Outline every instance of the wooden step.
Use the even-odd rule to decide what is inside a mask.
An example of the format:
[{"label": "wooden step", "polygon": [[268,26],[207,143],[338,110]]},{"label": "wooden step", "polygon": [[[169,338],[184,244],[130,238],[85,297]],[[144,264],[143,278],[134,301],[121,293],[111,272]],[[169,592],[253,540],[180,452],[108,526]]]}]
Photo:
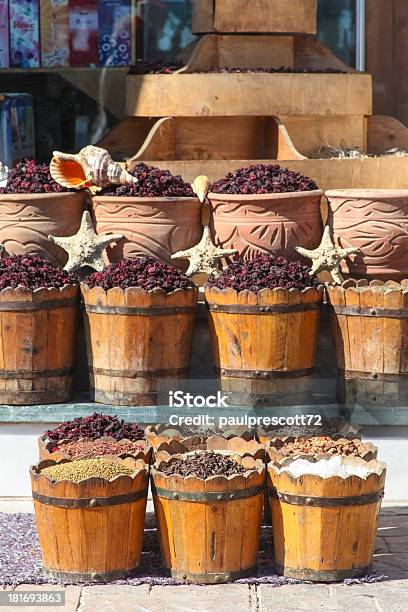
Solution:
[{"label": "wooden step", "polygon": [[219,32],[259,32],[311,34],[316,34],[317,28],[317,0],[194,0],[192,33]]}]

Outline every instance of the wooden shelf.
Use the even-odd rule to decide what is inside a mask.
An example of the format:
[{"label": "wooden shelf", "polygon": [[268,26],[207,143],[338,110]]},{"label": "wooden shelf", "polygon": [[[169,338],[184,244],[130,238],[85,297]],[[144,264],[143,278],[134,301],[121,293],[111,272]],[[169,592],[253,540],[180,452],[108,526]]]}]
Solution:
[{"label": "wooden shelf", "polygon": [[317,0],[250,0],[195,0],[194,4],[192,29],[193,33],[218,32],[259,32],[317,34]]}]

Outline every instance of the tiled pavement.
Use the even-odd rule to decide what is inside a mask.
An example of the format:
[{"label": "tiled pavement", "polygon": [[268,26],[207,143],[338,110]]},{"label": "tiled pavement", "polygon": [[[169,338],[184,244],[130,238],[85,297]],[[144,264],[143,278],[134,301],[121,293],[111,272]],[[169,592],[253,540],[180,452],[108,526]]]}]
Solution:
[{"label": "tiled pavement", "polygon": [[[70,586],[65,589],[66,607],[0,607],[0,611],[21,609],[26,612],[39,612],[39,610],[73,612],[89,612],[97,610],[101,612],[226,612],[232,610],[236,612],[294,612],[303,611],[314,612],[319,610],[331,612],[408,612],[408,507],[385,508],[382,512],[376,550],[375,566],[378,573],[388,575],[387,580],[379,583],[347,586],[343,585],[288,585],[276,588],[267,585],[253,586],[244,585],[190,586],[171,587],[167,586],[100,586],[84,587]],[[31,586],[21,585],[16,590],[33,590]],[[49,585],[35,588],[35,590],[50,590]]]}]

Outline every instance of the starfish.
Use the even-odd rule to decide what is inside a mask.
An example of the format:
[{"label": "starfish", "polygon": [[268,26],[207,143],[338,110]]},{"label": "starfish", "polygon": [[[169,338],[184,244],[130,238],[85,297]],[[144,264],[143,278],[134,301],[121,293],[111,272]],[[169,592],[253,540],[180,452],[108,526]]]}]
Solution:
[{"label": "starfish", "polygon": [[312,263],[310,274],[317,274],[324,271],[329,271],[335,284],[341,284],[344,280],[341,274],[341,270],[340,265],[342,260],[347,258],[350,255],[360,253],[360,249],[354,247],[346,248],[340,248],[334,245],[331,235],[329,225],[326,225],[320,245],[315,250],[309,250],[302,247],[295,247],[297,252],[304,257],[311,259]]},{"label": "starfish", "polygon": [[190,263],[186,274],[189,276],[202,273],[211,274],[217,273],[218,263],[221,258],[236,254],[236,250],[223,249],[215,246],[211,239],[208,226],[204,226],[203,235],[199,243],[191,248],[184,251],[180,251],[170,256],[173,259],[188,259]]},{"label": "starfish", "polygon": [[85,266],[88,266],[98,271],[102,271],[105,266],[103,258],[103,250],[114,241],[118,241],[124,237],[118,234],[105,234],[97,235],[93,226],[89,211],[84,211],[78,232],[72,236],[66,237],[58,237],[49,235],[48,239],[64,249],[68,254],[68,260],[64,268],[66,271],[73,271]]}]

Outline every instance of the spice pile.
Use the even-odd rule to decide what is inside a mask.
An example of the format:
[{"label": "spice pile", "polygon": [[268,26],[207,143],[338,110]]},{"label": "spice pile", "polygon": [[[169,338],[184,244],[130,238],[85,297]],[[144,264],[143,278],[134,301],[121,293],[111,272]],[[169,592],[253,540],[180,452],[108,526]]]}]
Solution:
[{"label": "spice pile", "polygon": [[191,185],[187,183],[178,175],[172,175],[170,171],[147,165],[143,163],[138,163],[129,173],[137,178],[137,183],[122,185],[110,184],[97,195],[106,196],[120,196],[143,197],[195,197]]},{"label": "spice pile", "polygon": [[33,290],[41,288],[60,288],[68,284],[77,284],[78,278],[75,274],[67,272],[59,267],[55,266],[46,258],[35,255],[12,255],[0,259],[0,290],[8,287],[15,288],[19,286]]},{"label": "spice pile", "polygon": [[198,71],[198,73],[269,73],[281,73],[324,74],[347,74],[347,71],[333,68],[315,68],[299,67],[293,68],[282,66],[278,68],[264,68],[223,67],[213,68],[207,71]]},{"label": "spice pile", "polygon": [[37,164],[33,159],[25,159],[14,167],[9,173],[7,179],[7,183],[5,187],[0,188],[0,194],[48,193],[66,192],[70,190],[60,185],[52,178],[47,164]]},{"label": "spice pile", "polygon": [[63,423],[54,429],[45,432],[45,437],[56,445],[51,449],[52,451],[59,450],[58,443],[66,440],[73,441],[77,441],[82,438],[98,439],[104,437],[111,437],[117,440],[127,439],[132,441],[144,439],[144,431],[135,423],[127,423],[114,416],[103,415],[95,412],[91,415],[84,417],[80,417]]},{"label": "spice pile", "polygon": [[285,443],[282,447],[278,449],[279,454],[286,456],[301,455],[299,454],[314,455],[329,454],[331,455],[360,456],[362,448],[364,444],[361,440],[353,439],[340,438],[336,440],[327,436],[317,436],[312,438],[301,437],[291,442]]},{"label": "spice pile", "polygon": [[184,459],[180,459],[166,464],[159,467],[159,470],[166,475],[180,475],[185,477],[192,475],[202,479],[208,478],[212,476],[230,476],[243,473],[247,470],[241,465],[224,455],[210,451],[206,452],[198,452],[188,456]]},{"label": "spice pile", "polygon": [[129,287],[138,287],[148,291],[156,288],[160,288],[169,293],[177,289],[188,289],[193,287],[193,284],[188,277],[177,268],[174,267],[149,256],[140,256],[135,258],[124,259],[116,263],[111,264],[104,268],[103,272],[96,272],[87,277],[86,283],[90,288],[97,287],[101,287],[105,290],[115,287],[125,289]]},{"label": "spice pile", "polygon": [[312,179],[301,174],[279,166],[271,164],[258,164],[238,169],[212,184],[210,191],[214,193],[233,194],[260,194],[308,191],[319,189],[316,184]]},{"label": "spice pile", "polygon": [[102,457],[94,459],[84,459],[72,462],[62,463],[50,466],[43,469],[40,473],[48,476],[53,482],[67,480],[77,483],[88,478],[102,478],[110,481],[118,476],[125,475],[132,475],[135,470],[127,467],[119,461],[115,461],[111,459]]},{"label": "spice pile", "polygon": [[319,282],[316,276],[310,274],[310,268],[297,261],[289,262],[284,257],[276,257],[270,254],[259,254],[249,261],[239,260],[232,263],[226,268],[222,272],[219,276],[210,276],[208,280],[208,286],[221,289],[232,288],[237,291],[248,290],[256,293],[263,289],[272,289],[277,288],[290,289],[292,288],[301,290],[308,287],[317,287]]},{"label": "spice pile", "polygon": [[176,60],[171,60],[166,62],[162,60],[154,61],[150,61],[142,59],[138,59],[135,64],[131,66],[129,70],[129,74],[171,74],[176,71],[183,67],[183,63]]},{"label": "spice pile", "polygon": [[145,449],[145,445],[141,441],[119,440],[120,441],[101,438],[103,439],[91,440],[82,440],[66,443],[59,446],[53,450],[63,452],[73,459],[77,459],[85,457],[97,457],[107,455],[136,454],[138,451],[142,451]]}]

